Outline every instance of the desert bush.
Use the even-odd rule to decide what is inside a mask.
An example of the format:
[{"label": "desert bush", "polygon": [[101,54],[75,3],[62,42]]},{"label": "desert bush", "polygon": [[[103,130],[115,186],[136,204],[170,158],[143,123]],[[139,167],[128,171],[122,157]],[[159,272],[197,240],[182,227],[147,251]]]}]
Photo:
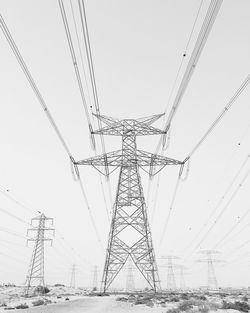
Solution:
[{"label": "desert bush", "polygon": [[248,312],[250,308],[250,305],[249,307],[248,303],[244,302],[236,301],[233,303],[228,302],[224,301],[223,302],[222,309],[232,309],[237,310],[243,312]]},{"label": "desert bush", "polygon": [[37,300],[32,302],[33,306],[39,306],[44,304],[44,300],[39,299]]},{"label": "desert bush", "polygon": [[116,301],[121,301],[126,302],[128,299],[125,297],[118,297],[117,296]]},{"label": "desert bush", "polygon": [[242,299],[242,301],[247,302],[248,302],[248,297],[247,296],[243,296]]},{"label": "desert bush", "polygon": [[36,287],[34,292],[37,294],[46,294],[50,292],[49,288],[45,286],[46,287],[42,286],[38,286]]},{"label": "desert bush", "polygon": [[26,309],[30,307],[25,303],[26,304],[21,304],[16,306],[15,308],[18,309]]},{"label": "desert bush", "polygon": [[180,313],[180,310],[177,308],[174,308],[167,310],[166,313]]},{"label": "desert bush", "polygon": [[193,308],[194,302],[189,300],[187,300],[182,302],[181,302],[178,307],[179,310],[182,311],[187,311]]},{"label": "desert bush", "polygon": [[180,298],[183,300],[189,300],[190,298],[190,296],[186,293],[184,293],[180,295]]},{"label": "desert bush", "polygon": [[210,309],[209,309],[208,305],[204,304],[199,306],[198,307],[198,312],[204,313],[208,313]]},{"label": "desert bush", "polygon": [[168,300],[171,302],[178,302],[181,300],[177,297],[172,297]]},{"label": "desert bush", "polygon": [[199,300],[206,301],[207,299],[208,298],[204,295],[202,295],[198,297]]}]

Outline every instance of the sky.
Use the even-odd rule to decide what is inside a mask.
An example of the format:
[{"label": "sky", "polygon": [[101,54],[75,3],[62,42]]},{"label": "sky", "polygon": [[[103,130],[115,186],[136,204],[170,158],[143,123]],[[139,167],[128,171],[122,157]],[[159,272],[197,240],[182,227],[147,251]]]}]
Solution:
[{"label": "sky", "polygon": [[[53,239],[53,248],[46,244],[45,257],[45,277],[48,284],[60,282],[69,284],[72,264],[77,265],[76,280],[79,286],[92,286],[94,265],[99,266],[98,281],[103,270],[109,225],[99,175],[94,168],[82,166],[80,171],[92,213],[101,239],[101,244],[97,239],[78,184],[73,180],[68,157],[39,104],[4,37],[0,31],[0,82],[1,86],[0,99],[1,106],[0,123],[1,160],[0,165],[0,265],[5,268],[1,273],[0,282],[24,283],[32,252],[32,242],[26,248],[26,233],[30,219],[42,211],[48,216],[54,218],[55,238],[48,232],[48,237]],[[207,285],[207,273],[206,264],[196,262],[205,256],[198,252],[203,249],[215,249],[219,251],[213,258],[225,261],[214,264],[219,286],[249,286],[250,256],[249,226],[250,222],[249,179],[247,175],[250,167],[249,146],[250,133],[249,104],[250,89],[246,89],[208,138],[191,158],[189,174],[185,181],[181,182],[166,231],[162,240],[162,235],[178,175],[179,167],[167,167],[149,184],[148,176],[142,173],[142,180],[162,286],[166,286],[167,273],[164,256],[171,255],[178,256],[174,263],[186,265],[186,285],[194,287]],[[204,0],[172,97],[171,91],[201,0],[168,0],[86,0],[85,3],[101,114],[121,118],[135,118],[168,112],[185,69],[210,1]],[[0,11],[40,91],[75,159],[80,160],[95,155],[90,145],[87,121],[85,116],[57,1],[0,0]],[[163,154],[182,162],[226,105],[249,73],[249,59],[250,49],[249,36],[250,24],[249,15],[250,3],[246,0],[226,0],[222,5],[188,87],[172,124],[169,148]],[[143,150],[154,152],[159,140],[158,136],[138,138],[138,147]],[[105,142],[107,151],[121,149],[121,138],[106,137]],[[79,60],[79,56],[69,0],[64,2]],[[125,287],[126,273],[126,268],[112,286],[121,288]],[[106,202],[109,213],[111,208],[107,181],[102,179]],[[118,175],[114,173],[110,179],[113,200],[116,191]],[[93,100],[88,98],[89,76],[84,86],[89,110]],[[72,0],[79,33],[80,26],[76,0]],[[135,273],[135,286],[146,286],[139,274]],[[162,128],[163,124],[160,119],[154,126]],[[216,224],[206,237],[206,231]],[[178,283],[179,275],[176,267],[176,279]],[[101,142],[97,140],[99,154]],[[84,46],[81,39],[81,47],[84,54]],[[87,66],[85,54],[83,65]],[[212,219],[207,220],[213,211]],[[12,199],[17,200],[25,206],[19,204]]]}]

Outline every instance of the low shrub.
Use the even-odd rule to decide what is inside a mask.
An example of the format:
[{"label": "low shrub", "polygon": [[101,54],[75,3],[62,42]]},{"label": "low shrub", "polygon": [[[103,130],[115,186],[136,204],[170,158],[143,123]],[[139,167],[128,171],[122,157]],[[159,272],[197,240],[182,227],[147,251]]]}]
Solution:
[{"label": "low shrub", "polygon": [[222,309],[232,309],[237,310],[243,312],[248,312],[250,309],[250,305],[249,307],[248,303],[244,302],[236,301],[234,303],[223,301]]},{"label": "low shrub", "polygon": [[166,313],[180,313],[180,312],[179,308],[174,308],[167,310]]},{"label": "low shrub", "polygon": [[182,311],[187,311],[193,308],[194,302],[189,300],[187,300],[182,302],[181,302],[178,307],[179,310]]}]

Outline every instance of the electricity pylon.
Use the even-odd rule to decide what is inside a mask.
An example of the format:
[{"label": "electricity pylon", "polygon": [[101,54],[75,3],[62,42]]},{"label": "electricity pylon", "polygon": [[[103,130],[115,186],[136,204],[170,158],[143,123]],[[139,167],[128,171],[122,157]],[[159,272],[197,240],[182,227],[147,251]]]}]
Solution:
[{"label": "electricity pylon", "polygon": [[186,267],[183,265],[178,264],[177,266],[176,264],[176,268],[179,270],[180,288],[181,290],[185,290],[186,288],[185,276],[187,273],[185,271]]},{"label": "electricity pylon", "polygon": [[208,277],[208,282],[207,287],[208,289],[217,290],[218,288],[218,284],[215,273],[214,264],[215,263],[223,262],[222,260],[214,259],[212,257],[213,254],[219,253],[218,251],[214,250],[203,250],[199,252],[207,255],[205,259],[198,260],[198,262],[200,262],[207,263]]},{"label": "electricity pylon", "polygon": [[71,288],[75,288],[76,286],[76,266],[74,263],[72,266],[71,273],[70,286]]},{"label": "electricity pylon", "polygon": [[171,255],[167,256],[164,256],[160,258],[163,259],[167,259],[167,264],[166,266],[168,270],[167,273],[167,289],[172,290],[176,290],[176,284],[174,272],[174,267],[177,266],[173,264],[173,260],[175,259],[179,259],[179,257]]},{"label": "electricity pylon", "polygon": [[27,243],[31,241],[35,242],[30,264],[25,284],[25,295],[28,296],[31,287],[35,284],[36,287],[41,287],[44,293],[45,282],[44,277],[44,241],[50,241],[52,246],[52,239],[45,237],[45,231],[52,231],[54,235],[54,228],[50,227],[46,227],[46,222],[49,221],[51,222],[51,225],[53,225],[53,219],[46,217],[43,213],[36,217],[31,219],[32,228],[27,230],[27,236],[31,230],[36,232],[36,237],[27,239]]},{"label": "electricity pylon", "polygon": [[[160,288],[158,272],[153,246],[151,233],[149,225],[139,169],[143,170],[151,176],[155,175],[167,165],[179,165],[183,166],[183,162],[137,149],[136,137],[150,135],[164,135],[167,133],[150,125],[164,115],[162,114],[149,117],[137,119],[125,119],[121,120],[101,115],[95,115],[100,121],[107,125],[98,130],[94,131],[93,134],[103,135],[122,136],[122,149],[104,154],[91,158],[76,162],[72,160],[77,174],[79,165],[91,165],[104,175],[108,176],[110,167],[111,173],[120,167],[118,187],[112,217],[105,263],[102,282],[104,293],[118,274],[126,262],[127,258],[131,257],[135,265],[155,292]],[[130,236],[133,240],[132,244],[125,240],[123,235],[130,230]]]},{"label": "electricity pylon", "polygon": [[135,289],[134,278],[132,262],[131,258],[129,258],[128,261],[127,270],[126,287],[126,291],[129,292],[133,292]]}]

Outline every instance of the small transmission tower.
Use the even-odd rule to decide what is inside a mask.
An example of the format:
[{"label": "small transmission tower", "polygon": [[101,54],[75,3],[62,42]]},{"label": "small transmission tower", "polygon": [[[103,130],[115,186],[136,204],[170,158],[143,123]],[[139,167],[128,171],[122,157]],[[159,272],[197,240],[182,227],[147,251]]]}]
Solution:
[{"label": "small transmission tower", "polygon": [[186,288],[185,276],[187,273],[185,272],[186,268],[184,265],[181,265],[179,264],[175,266],[177,267],[179,274],[180,290],[185,290]]},{"label": "small transmission tower", "polygon": [[[183,166],[183,162],[147,152],[137,149],[137,145],[136,140],[137,136],[156,135],[165,135],[167,131],[162,131],[150,125],[164,115],[162,114],[149,117],[137,119],[125,119],[121,120],[101,115],[94,115],[107,126],[91,133],[93,134],[117,136],[122,136],[122,149],[91,158],[76,162],[72,160],[75,170],[77,176],[78,174],[78,165],[91,165],[104,175],[108,176],[110,167],[112,172],[120,168],[118,185],[112,217],[102,281],[104,293],[107,290],[126,262],[128,257],[131,257],[135,265],[144,277],[152,289],[156,292],[160,287],[158,272],[154,251],[151,233],[148,220],[145,201],[139,169],[141,169],[148,173],[151,177],[157,173],[167,165],[178,165]],[[124,238],[129,231],[133,242],[126,241]]]},{"label": "small transmission tower", "polygon": [[71,273],[70,286],[71,288],[75,288],[76,286],[76,266],[74,263],[72,266]]},{"label": "small transmission tower", "polygon": [[205,259],[198,260],[198,262],[200,262],[207,263],[208,277],[208,281],[207,288],[213,290],[217,290],[218,288],[218,284],[215,273],[214,264],[215,263],[223,262],[222,260],[214,259],[212,257],[213,253],[214,254],[220,253],[218,251],[214,250],[203,250],[199,252],[207,255]]},{"label": "small transmission tower", "polygon": [[176,283],[174,271],[174,267],[177,265],[173,264],[173,260],[178,259],[179,259],[179,257],[171,255],[167,255],[169,256],[163,256],[159,259],[163,259],[167,260],[167,264],[161,266],[163,267],[167,267],[167,289],[172,290],[176,290]]},{"label": "small transmission tower", "polygon": [[132,262],[131,258],[129,258],[127,267],[127,271],[126,286],[126,292],[133,292],[135,289],[134,279],[133,268]]},{"label": "small transmission tower", "polygon": [[46,217],[43,213],[36,217],[31,219],[32,228],[28,229],[27,234],[28,235],[30,231],[36,232],[36,237],[27,239],[27,243],[31,241],[35,242],[30,264],[26,280],[25,287],[25,294],[27,297],[32,286],[40,287],[43,294],[45,285],[44,274],[44,241],[50,241],[52,246],[52,239],[45,237],[45,231],[52,231],[54,236],[54,228],[46,227],[46,222],[49,221],[51,222],[51,225],[53,225],[53,219]]}]

